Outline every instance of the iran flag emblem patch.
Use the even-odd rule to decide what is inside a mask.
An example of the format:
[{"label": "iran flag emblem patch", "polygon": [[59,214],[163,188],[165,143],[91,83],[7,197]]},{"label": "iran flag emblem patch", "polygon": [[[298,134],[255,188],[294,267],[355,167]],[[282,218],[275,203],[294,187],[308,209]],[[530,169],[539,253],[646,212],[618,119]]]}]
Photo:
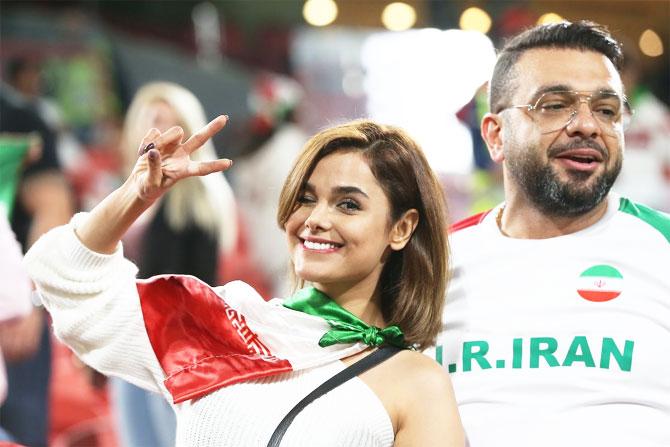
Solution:
[{"label": "iran flag emblem patch", "polygon": [[608,265],[596,265],[587,269],[580,274],[577,290],[578,294],[583,298],[589,301],[596,302],[605,302],[618,297],[621,293],[623,285],[623,275],[615,268]]}]

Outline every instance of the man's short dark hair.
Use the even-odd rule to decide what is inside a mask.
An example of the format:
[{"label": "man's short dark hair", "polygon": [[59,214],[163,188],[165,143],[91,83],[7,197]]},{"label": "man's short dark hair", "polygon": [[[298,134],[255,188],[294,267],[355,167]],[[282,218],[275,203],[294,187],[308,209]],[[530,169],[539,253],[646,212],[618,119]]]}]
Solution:
[{"label": "man's short dark hair", "polygon": [[598,52],[606,56],[613,64],[616,69],[620,70],[623,62],[622,47],[620,43],[614,39],[606,27],[589,21],[579,21],[574,23],[567,22],[555,23],[537,26],[524,31],[507,42],[499,54],[490,83],[489,106],[492,112],[497,113],[509,105],[508,101],[512,93],[516,89],[512,84],[516,76],[515,67],[518,60],[525,51],[540,48],[573,49]]}]

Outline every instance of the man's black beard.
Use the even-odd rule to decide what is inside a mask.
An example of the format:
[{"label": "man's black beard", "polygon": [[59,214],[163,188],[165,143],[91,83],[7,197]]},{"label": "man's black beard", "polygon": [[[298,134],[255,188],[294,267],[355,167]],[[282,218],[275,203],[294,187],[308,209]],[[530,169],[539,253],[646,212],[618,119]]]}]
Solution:
[{"label": "man's black beard", "polygon": [[[568,172],[570,180],[562,183],[551,164],[543,165],[539,157],[527,156],[508,164],[509,172],[537,208],[544,214],[557,217],[574,217],[589,212],[604,200],[615,181],[621,169],[621,158],[618,159],[613,167],[598,176],[590,187],[583,186],[594,173],[573,170]],[[526,154],[530,155],[534,152],[529,148]],[[607,163],[607,157],[602,162]]]}]

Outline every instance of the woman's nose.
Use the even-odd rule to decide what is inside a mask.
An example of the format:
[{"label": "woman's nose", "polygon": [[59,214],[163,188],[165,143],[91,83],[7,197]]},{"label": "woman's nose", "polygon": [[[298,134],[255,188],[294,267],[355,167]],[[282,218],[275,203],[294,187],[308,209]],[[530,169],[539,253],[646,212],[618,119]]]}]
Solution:
[{"label": "woman's nose", "polygon": [[331,226],[330,216],[330,212],[328,204],[324,203],[317,203],[311,210],[311,211],[305,222],[305,226],[313,233],[320,232],[318,231],[328,230]]}]

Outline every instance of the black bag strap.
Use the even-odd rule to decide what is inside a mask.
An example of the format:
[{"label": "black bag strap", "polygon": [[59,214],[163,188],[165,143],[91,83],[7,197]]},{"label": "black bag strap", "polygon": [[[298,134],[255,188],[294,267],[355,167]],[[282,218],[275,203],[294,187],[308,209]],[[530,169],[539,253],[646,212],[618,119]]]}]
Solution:
[{"label": "black bag strap", "polygon": [[324,382],[315,389],[293,407],[278,425],[266,447],[279,447],[282,439],[286,431],[294,419],[306,406],[319,397],[351,379],[359,375],[386,360],[403,349],[394,346],[386,345],[371,354],[352,364]]}]

